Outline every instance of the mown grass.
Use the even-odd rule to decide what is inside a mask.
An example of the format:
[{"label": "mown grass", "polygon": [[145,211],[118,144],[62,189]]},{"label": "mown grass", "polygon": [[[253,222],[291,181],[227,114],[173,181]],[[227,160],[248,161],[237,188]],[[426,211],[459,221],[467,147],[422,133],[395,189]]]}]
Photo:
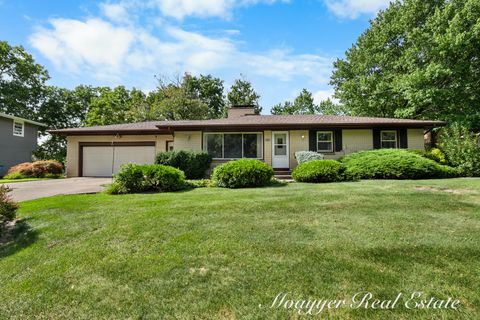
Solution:
[{"label": "mown grass", "polygon": [[268,319],[303,318],[291,310],[269,308],[278,292],[286,292],[296,299],[348,299],[358,291],[369,291],[379,298],[394,298],[399,291],[407,295],[414,291],[423,291],[425,295],[441,298],[452,297],[461,300],[460,310],[408,310],[401,305],[393,310],[356,310],[344,308],[322,312],[322,317],[341,319],[480,319],[480,178],[412,181],[369,181],[323,184],[292,184],[282,187],[231,190],[207,188],[175,193],[111,196],[103,194],[91,195],[60,196],[21,203],[20,216],[25,217],[30,227],[21,231],[15,241],[0,248],[0,318],[89,319],[173,319]]}]

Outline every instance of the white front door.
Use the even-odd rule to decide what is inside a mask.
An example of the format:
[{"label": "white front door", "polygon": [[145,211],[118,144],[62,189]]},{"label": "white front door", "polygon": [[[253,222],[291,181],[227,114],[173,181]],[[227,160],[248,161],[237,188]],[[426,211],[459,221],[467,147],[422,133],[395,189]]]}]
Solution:
[{"label": "white front door", "polygon": [[288,135],[288,131],[281,131],[283,132],[274,131],[272,134],[272,168],[289,168],[289,152]]}]

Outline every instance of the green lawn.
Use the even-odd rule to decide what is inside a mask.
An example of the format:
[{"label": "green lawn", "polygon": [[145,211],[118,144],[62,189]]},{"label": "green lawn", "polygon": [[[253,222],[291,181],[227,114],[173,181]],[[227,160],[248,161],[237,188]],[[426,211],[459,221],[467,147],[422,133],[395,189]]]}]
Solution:
[{"label": "green lawn", "polygon": [[415,291],[423,291],[426,296],[444,299],[451,297],[460,300],[460,310],[408,310],[401,304],[393,310],[381,310],[341,308],[323,311],[322,318],[354,319],[480,319],[480,179],[413,181],[369,181],[328,184],[293,184],[283,187],[235,190],[208,188],[176,193],[111,196],[102,194],[61,196],[21,203],[20,214],[28,224],[15,241],[0,248],[0,318],[83,319],[264,319],[307,318],[287,309],[269,308],[277,294],[287,291],[293,299],[350,299],[354,293],[370,291],[378,298],[393,299],[400,291],[406,296]]}]

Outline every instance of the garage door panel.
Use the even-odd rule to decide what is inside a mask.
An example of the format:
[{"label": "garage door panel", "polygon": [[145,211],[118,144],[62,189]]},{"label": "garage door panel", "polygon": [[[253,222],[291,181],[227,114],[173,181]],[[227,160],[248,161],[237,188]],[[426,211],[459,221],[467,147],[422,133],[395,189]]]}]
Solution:
[{"label": "garage door panel", "polygon": [[154,163],[155,155],[155,146],[90,146],[85,146],[83,149],[83,176],[100,177],[108,177],[112,176],[112,169],[114,174],[118,171],[121,165],[129,163],[148,164]]},{"label": "garage door panel", "polygon": [[108,177],[112,175],[112,170],[113,148],[109,147],[83,147],[83,176],[100,177]]},{"label": "garage door panel", "polygon": [[130,163],[147,164],[153,164],[155,157],[155,148],[148,146],[149,147],[143,146],[134,146],[130,147],[116,147],[114,157],[115,157],[114,166],[114,173],[118,172],[121,165]]}]

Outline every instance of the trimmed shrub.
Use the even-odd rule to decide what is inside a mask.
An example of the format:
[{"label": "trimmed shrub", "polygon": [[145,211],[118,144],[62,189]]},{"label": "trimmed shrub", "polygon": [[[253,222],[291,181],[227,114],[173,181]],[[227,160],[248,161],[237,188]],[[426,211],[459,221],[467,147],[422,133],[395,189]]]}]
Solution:
[{"label": "trimmed shrub", "polygon": [[445,165],[447,164],[446,157],[444,153],[440,149],[436,148],[432,148],[424,153],[424,157],[435,161],[440,164]]},{"label": "trimmed shrub", "polygon": [[188,179],[200,179],[205,177],[205,173],[209,168],[212,161],[212,157],[207,153],[203,152],[199,152],[187,151],[179,150],[181,151],[174,151],[162,152],[157,154],[155,163],[174,167],[179,169],[183,171]]},{"label": "trimmed shrub", "polygon": [[54,160],[41,160],[43,161],[28,162],[19,164],[10,168],[5,178],[10,179],[20,179],[21,175],[24,178],[44,178],[47,174],[62,175],[64,167],[61,163]]},{"label": "trimmed shrub", "polygon": [[310,182],[314,183],[325,182],[333,182],[349,180],[351,179],[346,174],[346,166],[338,161],[332,160],[313,160],[301,164],[295,168],[292,174],[293,179],[298,182]]},{"label": "trimmed shrub", "polygon": [[347,169],[346,174],[362,179],[416,179],[445,178],[454,177],[458,175],[457,171],[453,168],[439,164],[416,153],[405,150],[397,149],[382,149],[378,150],[364,151],[345,156],[340,161],[346,165]]},{"label": "trimmed shrub", "polygon": [[480,177],[480,153],[479,136],[459,124],[455,124],[451,126],[443,129],[439,139],[440,141],[439,145],[445,154],[448,163],[458,169],[459,173],[463,176],[476,177]]},{"label": "trimmed shrub", "polygon": [[311,151],[297,151],[299,152],[295,152],[295,157],[299,165],[300,164],[314,160],[322,160],[324,159],[324,155],[323,154]]},{"label": "trimmed shrub", "polygon": [[181,170],[168,166],[155,164],[149,165],[131,164],[122,165],[119,172],[115,175],[113,184],[107,188],[106,192],[112,194],[119,194],[152,191],[174,191],[182,189],[185,187],[185,175]]},{"label": "trimmed shrub", "polygon": [[216,186],[230,188],[240,188],[266,186],[272,179],[274,174],[273,169],[265,163],[258,160],[250,159],[240,159],[242,160],[231,161],[218,166],[214,170],[212,176],[212,181]]},{"label": "trimmed shrub", "polygon": [[16,212],[18,208],[18,204],[14,201],[10,195],[8,194],[11,190],[10,188],[4,185],[0,185],[0,222],[13,220],[16,216]]},{"label": "trimmed shrub", "polygon": [[145,187],[144,174],[143,169],[144,165],[130,163],[121,166],[120,170],[114,176],[113,184],[115,184],[118,191],[118,193],[128,193],[145,191]]},{"label": "trimmed shrub", "polygon": [[158,165],[146,165],[143,167],[145,186],[146,190],[161,191],[174,191],[179,190],[185,188],[185,174],[180,170],[176,168],[170,166]]}]

